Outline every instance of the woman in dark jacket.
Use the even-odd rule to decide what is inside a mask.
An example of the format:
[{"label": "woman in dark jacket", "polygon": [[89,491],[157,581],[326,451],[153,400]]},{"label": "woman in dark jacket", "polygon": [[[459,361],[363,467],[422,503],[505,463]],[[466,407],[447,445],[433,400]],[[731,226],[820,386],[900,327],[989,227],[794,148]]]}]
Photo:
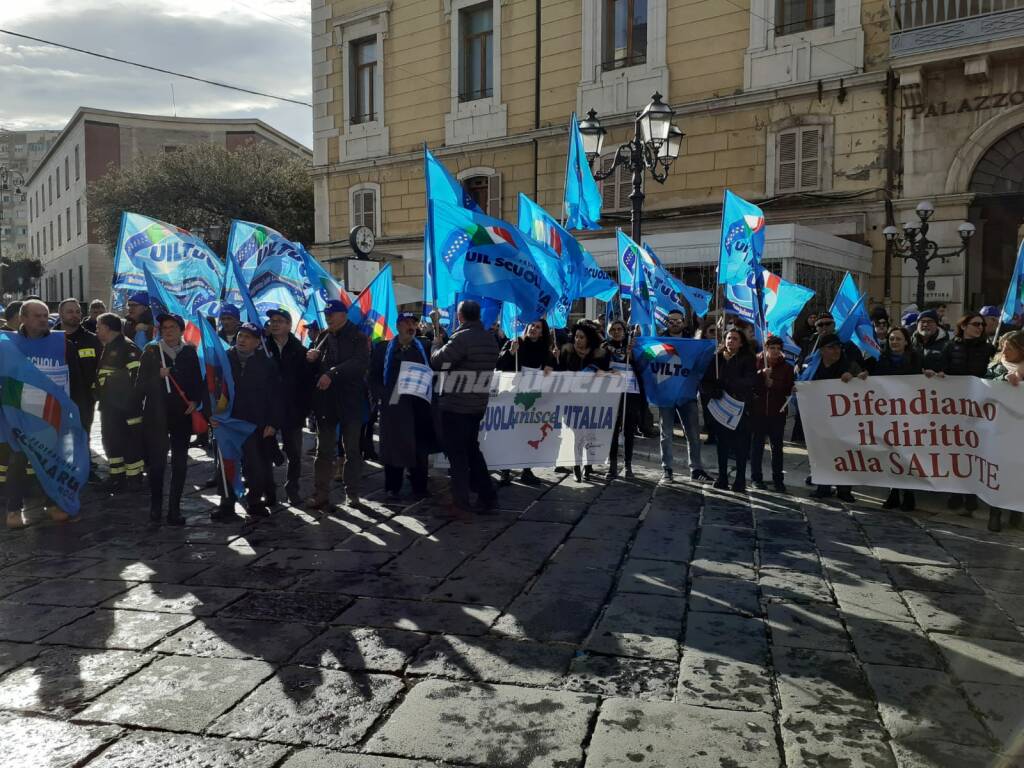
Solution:
[{"label": "woman in dark jacket", "polygon": [[[937,357],[938,376],[972,376],[983,378],[987,377],[988,367],[995,350],[985,337],[985,319],[980,313],[970,312],[962,316],[956,326],[955,335]],[[963,516],[969,517],[978,506],[977,497],[973,494],[954,494],[949,495],[947,506],[951,511],[964,507]],[[925,370],[926,376],[931,371]]]},{"label": "woman in dark jacket", "polygon": [[[606,350],[602,348],[600,337],[596,328],[590,322],[580,321],[573,328],[573,343],[563,345],[556,355],[557,371],[578,372],[589,372],[608,371],[610,367],[610,357]],[[590,480],[592,476],[592,464],[587,464],[581,469],[580,465],[576,465],[573,470],[577,482],[581,482],[585,479]]]},{"label": "woman in dark jacket", "polygon": [[[627,478],[634,477],[631,465],[636,434],[640,420],[641,408],[646,404],[642,391],[638,393],[628,393],[624,395],[613,432],[609,460],[609,470],[607,476],[610,481],[618,476],[618,439],[621,432],[624,438],[624,471]],[[616,370],[636,372],[632,362],[632,338],[628,335],[625,323],[621,320],[613,320],[607,327],[608,338],[601,344],[609,356],[610,367]],[[640,379],[638,375],[635,379],[640,386]]]},{"label": "woman in dark jacket", "polygon": [[[555,369],[556,361],[552,350],[553,344],[551,331],[546,320],[542,318],[527,325],[520,337],[507,340],[504,344],[498,357],[497,370],[505,372],[517,372],[523,369],[541,370],[549,372]],[[523,483],[534,486],[540,482],[530,468],[524,468],[521,472],[520,478]],[[505,469],[500,472],[502,485],[511,484],[511,470]]]},{"label": "woman in dark jacket", "polygon": [[746,471],[750,445],[750,409],[753,401],[757,373],[754,353],[746,336],[740,331],[733,329],[727,332],[725,339],[717,354],[717,360],[710,364],[701,385],[702,397],[708,400],[721,398],[723,394],[727,394],[744,404],[744,411],[735,429],[731,430],[715,421],[719,476],[713,487],[724,490],[728,488],[728,464],[730,456],[735,459],[736,474],[732,490],[741,493],[746,491]]},{"label": "woman in dark jacket", "polygon": [[[874,376],[915,375],[922,373],[922,355],[913,347],[910,333],[904,328],[899,326],[889,330],[886,339],[886,344],[877,360],[868,357],[865,361],[865,366],[869,374]],[[914,511],[916,504],[914,490],[901,489],[893,488],[882,506],[886,509],[900,508],[904,511]]]},{"label": "woman in dark jacket", "polygon": [[181,317],[164,314],[157,317],[160,339],[146,345],[141,356],[139,373],[136,382],[136,391],[143,405],[144,436],[150,492],[150,521],[157,525],[161,522],[164,477],[169,449],[171,454],[171,471],[167,523],[171,525],[181,525],[185,522],[180,509],[186,474],[189,442],[192,434],[191,414],[205,401],[206,393],[195,348],[183,341],[184,322]]}]

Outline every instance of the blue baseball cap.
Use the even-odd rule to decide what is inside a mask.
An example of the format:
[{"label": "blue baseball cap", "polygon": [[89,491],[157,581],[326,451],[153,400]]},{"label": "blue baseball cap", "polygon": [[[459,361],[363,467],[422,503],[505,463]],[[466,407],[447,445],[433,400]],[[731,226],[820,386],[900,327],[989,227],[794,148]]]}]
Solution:
[{"label": "blue baseball cap", "polygon": [[148,292],[142,291],[133,294],[129,296],[127,302],[143,305],[148,307],[150,303],[150,298]]},{"label": "blue baseball cap", "polygon": [[282,317],[291,323],[292,319],[290,312],[286,309],[282,307],[268,309],[265,315],[269,318],[276,316]]},{"label": "blue baseball cap", "polygon": [[161,324],[166,320],[173,320],[179,327],[184,332],[185,323],[184,319],[178,315],[164,312],[160,314],[155,318],[157,325]]},{"label": "blue baseball cap", "polygon": [[238,319],[240,318],[240,311],[238,307],[228,303],[221,304],[220,315],[221,317],[228,316]]},{"label": "blue baseball cap", "polygon": [[261,329],[252,323],[247,322],[240,325],[237,332],[239,333],[246,332],[258,338],[262,338],[263,333]]},{"label": "blue baseball cap", "polygon": [[340,300],[331,300],[326,303],[326,306],[324,312],[326,316],[335,313],[342,312],[347,314],[349,310],[347,306]]}]

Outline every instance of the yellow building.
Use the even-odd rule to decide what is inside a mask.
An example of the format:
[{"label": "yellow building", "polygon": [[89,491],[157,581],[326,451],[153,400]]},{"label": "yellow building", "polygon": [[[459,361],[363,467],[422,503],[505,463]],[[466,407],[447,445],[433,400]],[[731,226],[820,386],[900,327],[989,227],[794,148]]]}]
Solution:
[{"label": "yellow building", "polygon": [[[313,0],[314,182],[316,205],[316,253],[331,261],[352,257],[348,234],[355,225],[371,226],[378,238],[374,255],[395,261],[395,275],[412,287],[420,284],[425,206],[422,149],[425,142],[490,214],[515,222],[517,195],[524,192],[557,216],[561,214],[569,115],[595,109],[606,129],[604,165],[633,130],[633,116],[658,90],[676,111],[675,123],[685,132],[682,150],[664,186],[646,178],[643,232],[663,261],[693,284],[710,284],[718,250],[721,200],[726,187],[764,207],[768,220],[766,263],[784,277],[814,287],[826,306],[845,269],[854,272],[876,300],[885,297],[885,203],[898,103],[896,82],[888,75],[890,8],[880,0]],[[630,179],[623,168],[602,184],[605,230],[586,234],[588,247],[604,265],[614,263],[614,228],[628,228]],[[890,293],[898,301],[901,286],[893,279]]]}]

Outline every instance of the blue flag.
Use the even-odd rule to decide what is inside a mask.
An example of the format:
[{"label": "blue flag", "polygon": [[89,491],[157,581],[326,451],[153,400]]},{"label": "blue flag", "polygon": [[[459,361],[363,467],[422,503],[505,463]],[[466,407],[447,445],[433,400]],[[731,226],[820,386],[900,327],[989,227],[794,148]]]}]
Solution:
[{"label": "blue flag", "polygon": [[880,358],[880,348],[875,338],[873,325],[864,305],[865,296],[860,293],[851,274],[847,272],[834,298],[830,311],[836,324],[837,334],[843,343],[853,342],[862,353],[876,359]]},{"label": "blue flag", "polygon": [[199,360],[201,370],[205,371],[204,349],[202,343],[202,334],[198,324],[210,325],[205,317],[196,318],[180,305],[176,298],[170,294],[164,285],[153,273],[148,267],[144,267],[144,274],[150,299],[150,308],[155,318],[164,313],[181,316],[185,324],[183,335],[184,340],[195,347]]},{"label": "blue flag", "polygon": [[302,246],[278,236],[273,236],[266,254],[256,268],[249,285],[251,300],[259,317],[255,322],[260,328],[267,319],[266,311],[273,309],[283,309],[288,311],[293,321],[292,331],[303,344],[308,346],[310,342],[306,318],[310,296],[318,293],[312,285],[307,270],[307,253]]},{"label": "blue flag", "polygon": [[[7,334],[0,333],[0,441],[8,444],[13,451],[25,454],[47,496],[62,510],[73,517],[80,511],[79,493],[88,478],[90,463],[88,437],[83,428],[78,408],[63,388],[45,374],[25,356],[14,339]],[[63,353],[64,334],[51,334],[46,338],[59,344]]]},{"label": "blue flag", "polygon": [[430,201],[429,206],[429,224],[431,245],[434,255],[434,281],[438,297],[454,297],[457,292],[466,291],[517,304],[525,315],[533,318],[544,317],[555,307],[562,293],[562,287],[556,279],[561,270],[557,259],[545,249],[536,246],[514,227],[500,220],[438,201]]},{"label": "blue flag", "polygon": [[377,274],[366,288],[362,290],[349,310],[349,321],[353,323],[370,339],[371,343],[391,340],[397,333],[397,306],[394,293],[392,265],[389,263]]},{"label": "blue flag", "polygon": [[791,338],[795,321],[807,303],[816,294],[813,290],[802,285],[789,282],[764,269],[763,276],[766,327],[768,331],[784,339]]},{"label": "blue flag", "polygon": [[[307,250],[303,249],[303,255],[307,277],[310,282],[310,291],[303,316],[308,330],[315,329],[323,330],[327,327],[324,312],[327,302],[331,300],[339,300],[349,307],[352,302],[342,283],[334,278]],[[310,336],[316,335],[310,332]]]},{"label": "blue flag", "polygon": [[637,266],[640,262],[640,248],[633,240],[620,229],[616,229],[617,240],[618,278],[620,292],[623,298],[630,298],[635,273]]},{"label": "blue flag", "polygon": [[234,275],[234,292],[240,298],[236,306],[240,308],[241,321],[253,323],[262,328],[262,322],[259,316],[259,312],[253,301],[248,287],[249,283],[242,272],[241,266],[233,254],[229,251],[227,255],[227,262],[226,266],[228,273]]},{"label": "blue flag", "polygon": [[224,265],[206,243],[186,230],[140,214],[124,212],[114,256],[114,272],[112,286],[115,296],[122,297],[145,290],[146,283],[142,267],[147,265],[184,307],[203,315],[210,315],[219,304],[224,285]]},{"label": "blue flag", "polygon": [[593,175],[585,153],[576,115],[573,113],[569,129],[569,145],[565,178],[564,205],[567,229],[578,229],[595,230],[600,229],[599,221],[601,214],[602,196]]},{"label": "blue flag", "polygon": [[527,323],[521,320],[519,310],[515,305],[509,302],[503,302],[501,306],[500,322],[503,334],[510,339],[519,337],[526,329]]},{"label": "blue flag", "polygon": [[760,275],[762,258],[765,241],[765,220],[762,210],[726,189],[723,206],[718,280],[719,284],[746,284],[751,275]]},{"label": "blue flag", "polygon": [[648,403],[660,407],[672,407],[696,399],[700,383],[708,366],[714,358],[716,343],[712,340],[701,340],[666,337],[640,336],[635,339],[633,351],[634,363],[642,379]]},{"label": "blue flag", "polygon": [[820,365],[821,359],[820,350],[816,349],[812,355],[806,361],[803,371],[796,377],[798,381],[812,381]]},{"label": "blue flag", "polygon": [[224,301],[240,308],[244,301],[240,286],[248,287],[257,268],[269,252],[273,238],[284,239],[280,233],[273,229],[260,224],[239,220],[232,220],[229,232],[227,247],[228,260],[233,259],[238,265],[238,271],[228,269],[225,278]]},{"label": "blue flag", "polygon": [[711,293],[698,288],[681,283],[680,293],[690,306],[695,315],[702,318],[706,316],[710,308],[711,302],[713,297]]},{"label": "blue flag", "polygon": [[640,326],[642,334],[654,336],[656,322],[655,311],[655,304],[652,290],[647,280],[647,270],[641,265],[633,273],[633,283],[631,287],[630,312],[630,323]]},{"label": "blue flag", "polygon": [[682,286],[681,282],[666,269],[649,244],[645,243],[640,254],[641,259],[640,263],[646,275],[646,279],[651,290],[656,323],[665,326],[668,314],[673,311],[677,311],[686,314],[686,309],[679,299],[679,290]]},{"label": "blue flag", "polygon": [[520,230],[534,240],[544,244],[561,259],[566,276],[570,301],[591,296],[603,301],[609,301],[619,289],[616,283],[597,263],[593,256],[564,228],[540,206],[520,192],[518,225]]},{"label": "blue flag", "polygon": [[[429,203],[436,200],[482,214],[482,210],[474,199],[424,145],[424,163],[425,197],[428,207],[428,212],[424,235],[424,314],[428,315],[435,306],[446,307],[454,301],[454,292],[438,295],[438,286],[433,277],[436,272],[435,260],[432,248],[434,240],[431,234],[431,223],[429,213]],[[446,285],[445,290],[450,290]]]},{"label": "blue flag", "polygon": [[1019,247],[1017,259],[1010,281],[1000,317],[1000,322],[1004,324],[1012,324],[1024,319],[1024,241]]}]

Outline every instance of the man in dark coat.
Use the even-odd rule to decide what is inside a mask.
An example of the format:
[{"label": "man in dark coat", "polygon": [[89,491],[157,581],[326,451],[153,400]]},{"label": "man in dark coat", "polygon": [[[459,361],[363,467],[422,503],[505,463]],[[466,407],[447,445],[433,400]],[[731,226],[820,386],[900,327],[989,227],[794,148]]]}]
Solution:
[{"label": "man in dark coat", "polygon": [[236,306],[226,303],[222,305],[220,312],[220,327],[217,334],[229,345],[235,345],[236,335],[240,326],[240,310]]},{"label": "man in dark coat", "polygon": [[922,365],[925,370],[938,370],[940,358],[949,340],[949,333],[940,327],[938,313],[930,308],[919,313],[917,319],[917,328],[912,337],[912,346],[922,356]]},{"label": "man in dark coat", "polygon": [[288,462],[287,478],[285,489],[290,504],[300,506],[303,500],[300,491],[300,482],[303,435],[303,426],[309,412],[313,381],[310,364],[306,361],[306,350],[292,331],[292,317],[285,308],[267,310],[269,336],[266,341],[267,347],[278,366],[281,390],[281,436],[284,452]]},{"label": "man in dark coat", "polygon": [[95,400],[94,391],[98,362],[103,348],[96,335],[83,328],[81,306],[76,299],[70,298],[61,302],[58,308],[60,321],[54,330],[62,330],[69,345],[69,351],[77,356],[81,373],[77,388],[70,393],[72,399],[79,408],[81,421],[86,434],[90,434],[95,412]]},{"label": "man in dark coat", "polygon": [[337,434],[340,426],[344,455],[341,468],[349,505],[358,505],[362,468],[360,440],[366,402],[366,377],[370,352],[368,339],[356,326],[348,322],[348,307],[338,299],[327,302],[325,313],[328,327],[319,337],[313,349],[307,351],[307,361],[315,366],[315,387],[312,403],[317,425],[317,452],[314,467],[314,494],[306,504],[312,509],[324,509],[330,506],[330,487],[337,458]]},{"label": "man in dark coat", "polygon": [[142,419],[142,406],[136,395],[136,382],[140,367],[141,350],[123,334],[122,319],[113,313],[103,313],[97,320],[97,337],[103,346],[98,365],[95,392],[101,415],[101,438],[108,461],[110,474],[106,486],[109,492],[119,492],[125,489],[126,481],[136,485],[140,482],[143,468],[142,453],[143,436]]},{"label": "man in dark coat", "polygon": [[435,334],[432,344],[430,364],[435,371],[443,371],[444,385],[439,402],[442,430],[441,440],[451,466],[450,479],[455,513],[465,513],[470,507],[469,493],[473,489],[478,495],[478,510],[487,511],[496,504],[496,492],[478,441],[479,426],[487,407],[490,382],[497,360],[499,349],[494,337],[481,323],[479,303],[467,300],[460,303],[457,312],[459,327],[445,343],[439,325],[440,314],[436,309],[431,313]]},{"label": "man in dark coat", "polygon": [[[277,503],[267,438],[273,438],[281,422],[280,407],[282,399],[278,367],[261,347],[262,331],[255,324],[245,323],[239,326],[234,347],[227,352],[235,387],[235,395],[230,416],[255,424],[255,428],[243,445],[242,469],[246,488],[246,506],[249,515],[255,517],[269,517],[268,504]],[[233,503],[229,488],[226,502]]]},{"label": "man in dark coat", "polygon": [[395,391],[402,363],[407,362],[429,365],[430,359],[426,345],[415,336],[417,318],[410,314],[401,314],[398,319],[398,335],[392,340],[375,345],[372,353],[368,380],[371,396],[379,405],[380,417],[380,455],[385,471],[385,488],[389,500],[398,500],[405,470],[410,470],[410,480],[414,496],[421,498],[427,495],[428,455],[437,449],[429,401],[408,394],[399,396]]}]

